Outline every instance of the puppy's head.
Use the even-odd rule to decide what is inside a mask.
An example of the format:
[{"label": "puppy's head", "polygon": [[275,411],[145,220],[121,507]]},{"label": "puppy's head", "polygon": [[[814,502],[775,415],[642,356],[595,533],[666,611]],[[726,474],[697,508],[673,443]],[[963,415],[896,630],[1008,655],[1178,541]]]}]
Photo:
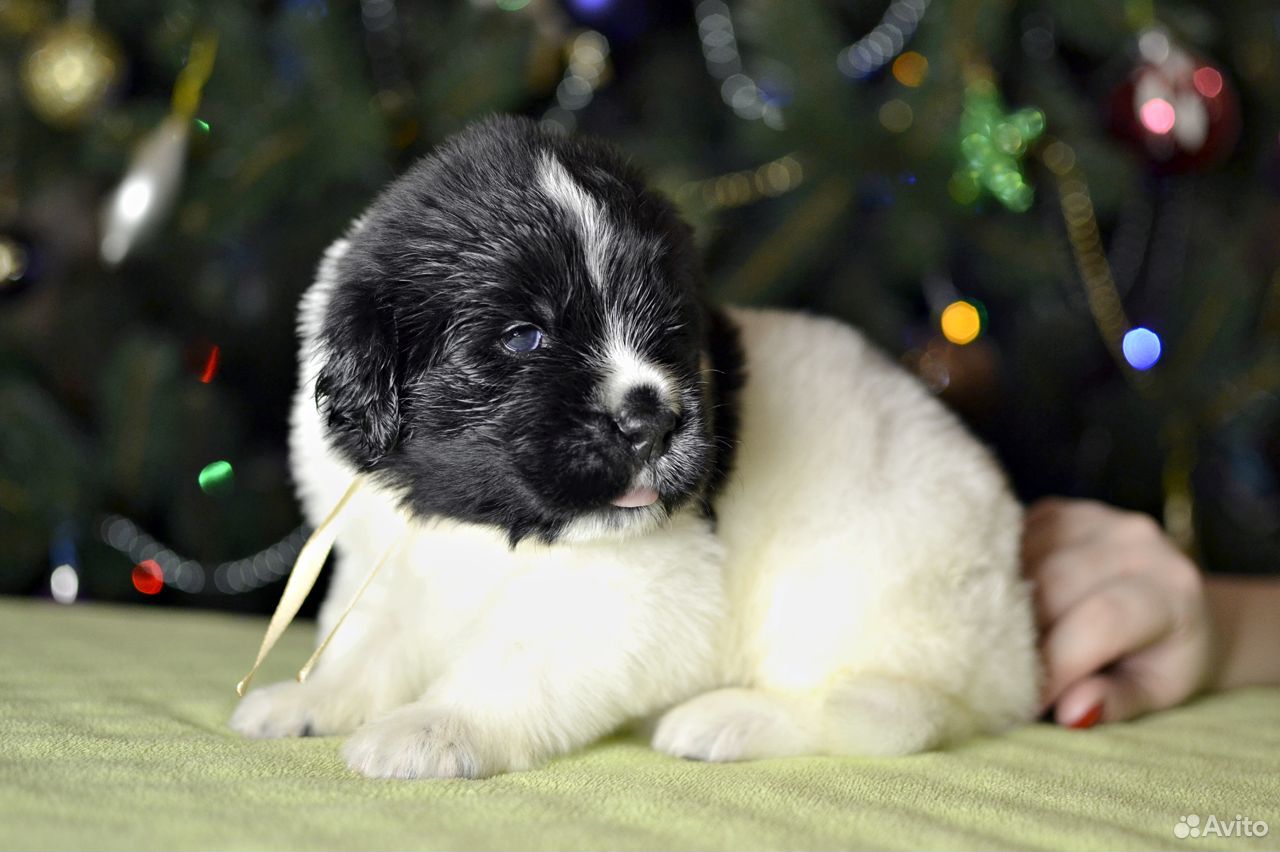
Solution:
[{"label": "puppy's head", "polygon": [[547,541],[585,539],[650,529],[682,504],[702,497],[717,462],[707,359],[708,324],[690,232],[666,201],[646,188],[638,175],[605,145],[546,133],[527,120],[499,118],[474,126],[444,144],[391,186],[361,219],[339,261],[318,343],[317,399],[334,449],[399,493],[414,514],[497,525],[515,542],[530,535]]}]

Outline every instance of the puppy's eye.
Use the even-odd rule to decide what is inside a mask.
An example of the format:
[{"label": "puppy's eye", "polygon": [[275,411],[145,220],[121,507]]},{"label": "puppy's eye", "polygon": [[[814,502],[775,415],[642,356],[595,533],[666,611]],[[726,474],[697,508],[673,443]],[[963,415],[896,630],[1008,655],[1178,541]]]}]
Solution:
[{"label": "puppy's eye", "polygon": [[510,327],[504,332],[501,338],[502,345],[509,351],[516,353],[526,353],[537,349],[543,344],[544,334],[538,327],[528,324],[518,324]]}]

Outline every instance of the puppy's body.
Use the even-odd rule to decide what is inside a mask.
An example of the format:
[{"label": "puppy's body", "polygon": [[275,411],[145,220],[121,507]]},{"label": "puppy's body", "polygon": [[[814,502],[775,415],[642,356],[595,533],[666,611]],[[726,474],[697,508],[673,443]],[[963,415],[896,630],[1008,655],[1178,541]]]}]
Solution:
[{"label": "puppy's body", "polygon": [[[1017,562],[1021,512],[989,455],[925,389],[843,323],[791,313],[737,310],[747,362],[737,463],[718,500],[718,536],[724,543],[730,634],[722,656],[724,682],[754,686],[771,697],[726,695],[722,705],[747,701],[772,722],[750,729],[756,741],[692,752],[721,759],[803,753],[904,754],[983,730],[998,730],[1031,716],[1035,699],[1034,632]],[[676,754],[691,751],[674,720],[685,718],[679,708],[659,727],[659,746]]]},{"label": "puppy's body", "polygon": [[[319,624],[325,636],[371,566],[391,546],[391,555],[306,684],[282,683],[250,694],[233,717],[234,728],[253,736],[354,733],[343,750],[351,767],[384,777],[478,776],[531,767],[594,740],[631,720],[657,717],[654,746],[674,755],[722,761],[808,753],[904,754],[1029,718],[1035,707],[1036,671],[1030,607],[1016,568],[1020,513],[992,459],[925,390],[843,324],[792,313],[737,310],[712,323],[685,375],[679,354],[636,344],[637,355],[616,356],[617,341],[599,347],[625,365],[602,368],[603,405],[622,380],[655,386],[680,416],[665,455],[630,463],[628,500],[654,484],[661,501],[642,509],[536,507],[505,524],[474,519],[490,503],[475,497],[454,515],[421,511],[447,485],[425,489],[394,469],[427,450],[370,462],[337,437],[333,409],[317,409],[317,378],[331,368],[335,296],[349,287],[346,254],[379,223],[365,220],[331,248],[301,309],[300,383],[293,414],[292,464],[305,512],[317,524],[360,472],[371,474],[339,530],[337,566]],[[586,281],[623,276],[626,257],[591,251],[620,226],[617,214],[569,218],[582,236]],[[545,158],[534,153],[536,183],[559,204],[592,204],[593,193]],[[651,299],[620,309],[605,326],[612,335],[638,309],[637,325],[654,327]],[[553,145],[525,126],[498,124],[498,130]],[[420,429],[401,433],[400,443],[431,440]],[[597,463],[594,450],[583,463],[565,460],[570,473]],[[523,511],[504,502],[503,518]],[[574,335],[567,319],[559,339]]]}]

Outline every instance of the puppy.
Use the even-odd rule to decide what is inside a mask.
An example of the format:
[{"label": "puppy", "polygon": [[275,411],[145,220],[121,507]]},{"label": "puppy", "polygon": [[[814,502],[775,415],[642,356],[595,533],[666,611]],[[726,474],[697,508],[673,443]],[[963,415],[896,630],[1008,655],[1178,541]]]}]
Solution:
[{"label": "puppy", "polygon": [[654,720],[652,746],[674,756],[719,762],[807,754],[903,755],[1028,720],[1036,708],[1037,672],[1030,602],[1017,568],[1021,510],[993,459],[923,387],[843,323],[787,312],[708,306],[689,229],[618,155],[599,143],[549,134],[530,121],[495,117],[458,134],[393,184],[327,253],[300,309],[301,353],[291,435],[292,469],[307,518],[318,524],[359,474],[366,478],[337,534],[337,565],[319,623],[326,636],[376,559],[391,554],[306,683],[279,683],[247,695],[230,724],[247,736],[349,735],[342,752],[351,769],[379,777],[479,777],[538,766],[636,720]]}]

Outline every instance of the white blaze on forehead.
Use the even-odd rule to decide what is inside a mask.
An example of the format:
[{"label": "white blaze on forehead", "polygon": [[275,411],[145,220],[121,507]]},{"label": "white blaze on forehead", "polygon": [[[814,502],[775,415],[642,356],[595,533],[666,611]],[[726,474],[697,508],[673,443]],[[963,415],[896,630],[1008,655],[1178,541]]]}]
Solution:
[{"label": "white blaze on forehead", "polygon": [[[570,176],[562,164],[551,153],[543,153],[538,163],[537,180],[541,190],[569,216],[580,236],[590,277],[598,289],[605,290],[607,255],[616,236],[600,202]],[[678,406],[675,384],[667,372],[638,353],[625,327],[628,319],[610,315],[607,342],[600,354],[605,376],[602,389],[603,401],[610,411],[618,411],[627,393],[638,387],[647,386],[653,388],[667,405]]]},{"label": "white blaze on forehead", "polygon": [[583,244],[588,270],[594,284],[603,290],[605,279],[605,260],[612,236],[609,222],[599,202],[571,177],[560,162],[551,153],[544,153],[540,159],[537,171],[537,180],[543,192],[567,213],[577,228]]}]

